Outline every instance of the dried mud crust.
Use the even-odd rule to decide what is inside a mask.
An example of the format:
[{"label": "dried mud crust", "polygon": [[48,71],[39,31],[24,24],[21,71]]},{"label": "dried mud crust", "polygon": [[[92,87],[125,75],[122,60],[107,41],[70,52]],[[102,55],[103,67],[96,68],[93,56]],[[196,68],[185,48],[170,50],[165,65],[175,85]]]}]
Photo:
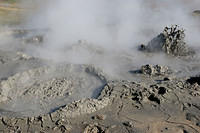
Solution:
[{"label": "dried mud crust", "polygon": [[[20,110],[24,110],[33,109],[32,115],[37,115],[42,113],[42,108],[44,108],[44,113],[50,112],[52,108],[57,108],[67,103],[87,97],[94,97],[99,94],[99,90],[106,82],[106,78],[101,70],[95,68],[91,66],[85,65],[56,65],[54,66],[44,67],[33,69],[20,73],[18,73],[0,82],[1,89],[0,97],[1,103],[9,105],[11,110],[15,110],[16,109],[11,107],[16,106],[21,106]],[[31,108],[39,104],[40,107]],[[28,116],[28,111],[25,113]],[[21,104],[20,101],[24,101]],[[20,111],[18,115],[21,115]],[[25,107],[22,106],[24,104]]]},{"label": "dried mud crust", "polygon": [[185,31],[182,29],[177,25],[174,25],[170,27],[165,27],[162,33],[161,33],[156,37],[151,40],[146,46],[142,44],[139,49],[143,51],[152,52],[164,52],[169,55],[176,56],[191,56],[195,54],[195,51],[187,45],[184,39],[185,39]]},{"label": "dried mud crust", "polygon": [[41,95],[42,99],[47,100],[51,100],[49,99],[54,98],[61,97],[71,95],[73,90],[73,81],[70,80],[66,78],[53,78],[53,79],[46,81],[48,82],[39,83],[35,82],[33,87],[32,85],[31,87],[27,89],[28,90],[24,92],[23,95],[35,95],[39,97],[40,97]]},{"label": "dried mud crust", "polygon": [[147,75],[154,75],[152,76],[161,75],[167,75],[172,74],[172,70],[168,67],[167,66],[155,65],[150,65],[148,64],[141,67],[140,73]]},{"label": "dried mud crust", "polygon": [[110,104],[111,104],[111,99],[107,98],[104,98],[100,100],[96,99],[85,99],[77,101],[72,103],[67,106],[63,107],[55,112],[51,114],[54,115],[58,115],[56,116],[60,115],[63,118],[67,119],[68,118],[72,118],[83,115],[87,114],[91,114],[91,113],[95,112],[104,108]]},{"label": "dried mud crust", "polygon": [[44,34],[48,31],[50,30],[47,29],[6,29],[2,31],[1,30],[0,35],[8,36],[11,37],[15,39],[19,39],[22,42],[28,44],[39,44],[43,43],[45,37]]},{"label": "dried mud crust", "polygon": [[140,133],[147,132],[151,133],[160,132],[168,133],[172,132],[183,133],[200,133],[200,127],[199,125],[200,121],[200,102],[199,104],[200,95],[193,95],[193,93],[198,94],[200,91],[200,87],[197,81],[193,80],[195,77],[181,78],[175,78],[167,80],[166,81],[163,75],[158,83],[148,85],[144,83],[139,83],[128,81],[116,81],[108,82],[104,87],[100,95],[97,99],[87,99],[79,100],[65,106],[61,107],[53,112],[45,115],[41,115],[37,117],[15,118],[1,117],[0,126],[0,130],[6,131],[33,132],[37,131],[44,132],[83,132],[87,133],[114,132],[133,132]]},{"label": "dried mud crust", "polygon": [[0,66],[2,64],[6,64],[16,61],[21,61],[34,60],[35,59],[36,61],[37,58],[32,57],[24,53],[20,52],[14,53],[16,52],[4,51],[0,50]]}]

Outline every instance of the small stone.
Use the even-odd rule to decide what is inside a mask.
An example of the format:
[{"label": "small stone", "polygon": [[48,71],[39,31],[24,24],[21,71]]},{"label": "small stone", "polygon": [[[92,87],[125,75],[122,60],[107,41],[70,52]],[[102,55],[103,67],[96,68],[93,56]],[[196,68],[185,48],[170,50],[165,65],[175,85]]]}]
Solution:
[{"label": "small stone", "polygon": [[193,10],[193,15],[196,16],[200,16],[200,10],[195,10],[194,12]]},{"label": "small stone", "polygon": [[123,84],[123,87],[130,88],[130,86],[126,84]]},{"label": "small stone", "polygon": [[132,122],[128,121],[126,122],[124,122],[123,125],[129,127],[133,128],[134,126]]},{"label": "small stone", "polygon": [[93,123],[95,124],[90,124],[85,128],[84,133],[96,133],[105,132],[106,129],[100,126],[98,126],[98,123]]},{"label": "small stone", "polygon": [[58,130],[58,127],[54,127],[53,130]]},{"label": "small stone", "polygon": [[109,128],[116,128],[118,126],[115,125],[113,125]]},{"label": "small stone", "polygon": [[155,66],[148,64],[143,66],[142,65],[141,70],[142,74],[153,76],[156,75],[160,75],[171,74],[172,72],[167,66],[153,65]]},{"label": "small stone", "polygon": [[23,60],[29,60],[34,58],[26,54],[21,52],[17,52],[17,54],[18,58],[16,59],[23,59],[21,60],[25,59]]},{"label": "small stone", "polygon": [[103,115],[99,114],[101,115],[96,115],[96,119],[101,120],[105,120],[106,119],[106,115]]},{"label": "small stone", "polygon": [[88,123],[84,121],[83,120],[82,124],[85,125]]},{"label": "small stone", "polygon": [[200,96],[200,92],[198,91],[194,91],[190,93],[193,97]]},{"label": "small stone", "polygon": [[65,127],[67,131],[71,131],[72,127],[71,125],[66,125]]}]

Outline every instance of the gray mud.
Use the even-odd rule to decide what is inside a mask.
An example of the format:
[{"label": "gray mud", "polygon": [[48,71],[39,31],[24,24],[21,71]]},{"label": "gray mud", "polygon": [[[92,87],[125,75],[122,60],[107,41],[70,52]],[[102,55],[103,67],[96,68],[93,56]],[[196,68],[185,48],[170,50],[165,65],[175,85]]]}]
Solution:
[{"label": "gray mud", "polygon": [[[2,45],[0,52],[0,115],[0,131],[5,132],[42,132],[47,133],[51,132],[74,133],[80,132],[89,133],[102,133],[111,132],[116,133],[120,132],[129,133],[147,133],[200,133],[200,94],[199,59],[198,54],[182,54],[183,49],[187,49],[184,42],[177,46],[183,47],[182,52],[173,47],[174,44],[180,44],[169,42],[170,46],[165,43],[162,44],[159,50],[166,54],[158,53],[157,51],[143,52],[136,51],[140,57],[126,51],[119,52],[113,51],[111,59],[117,60],[119,65],[113,67],[114,74],[107,72],[105,68],[98,64],[80,64],[64,62],[55,62],[49,59],[40,58],[31,54],[26,51],[26,47],[32,46],[41,48],[42,44],[42,39],[37,36],[30,37],[24,30],[22,32],[16,31],[9,35],[13,36],[17,40],[17,44]],[[74,45],[68,46],[64,50],[68,50],[72,53],[83,49],[87,52],[92,52],[94,60],[108,56],[110,51],[106,51],[100,47],[96,47],[85,41],[79,41]],[[161,62],[160,64],[156,64],[156,60],[161,60],[165,58],[165,62]],[[16,45],[9,50],[7,48],[12,45]]]},{"label": "gray mud", "polygon": [[7,110],[15,110],[15,114],[20,113],[16,116],[27,116],[38,115],[48,113],[57,108],[68,103],[84,98],[90,98],[97,97],[98,93],[97,89],[101,88],[106,82],[106,78],[101,75],[95,74],[95,71],[100,72],[91,66],[81,65],[57,65],[53,66],[49,66],[33,69],[19,73],[14,74],[6,79],[1,81],[0,85],[1,85],[1,97],[0,101],[4,104],[0,107]]},{"label": "gray mud", "polygon": [[[186,133],[184,132],[193,133],[199,133],[200,129],[199,123],[200,121],[200,107],[199,103],[200,97],[200,87],[199,82],[197,82],[192,78],[177,78],[161,76],[152,76],[148,79],[149,75],[142,74],[146,79],[142,83],[138,83],[131,81],[113,81],[106,84],[97,99],[85,99],[76,101],[61,107],[53,112],[48,114],[35,117],[13,118],[2,116],[1,119],[0,129],[7,132],[13,131],[30,132],[40,131],[43,132],[81,132],[88,133],[92,132],[96,133],[103,132],[134,132],[141,133],[145,132],[154,133],[158,132],[171,133]],[[1,111],[5,113],[5,110]]]}]

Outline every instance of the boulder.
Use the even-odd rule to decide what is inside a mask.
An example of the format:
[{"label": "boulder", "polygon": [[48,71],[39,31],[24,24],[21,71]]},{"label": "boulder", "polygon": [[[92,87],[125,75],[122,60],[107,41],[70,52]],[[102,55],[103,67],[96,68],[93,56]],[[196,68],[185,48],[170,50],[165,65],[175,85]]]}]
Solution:
[{"label": "boulder", "polygon": [[151,52],[164,52],[169,55],[176,56],[183,56],[194,55],[195,53],[195,51],[191,48],[190,48],[186,45],[185,38],[185,30],[180,28],[178,25],[174,25],[170,27],[165,27],[162,33],[161,33],[150,41],[146,46],[142,44],[139,49],[142,51]]}]

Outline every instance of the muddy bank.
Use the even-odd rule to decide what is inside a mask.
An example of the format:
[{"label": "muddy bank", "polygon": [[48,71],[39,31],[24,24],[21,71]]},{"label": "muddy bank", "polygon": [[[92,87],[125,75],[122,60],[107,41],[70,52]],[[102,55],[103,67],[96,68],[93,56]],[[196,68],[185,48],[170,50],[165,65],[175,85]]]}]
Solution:
[{"label": "muddy bank", "polygon": [[54,112],[48,114],[35,117],[17,118],[1,117],[1,122],[0,126],[2,131],[8,132],[12,131],[17,132],[33,132],[37,131],[44,132],[83,132],[88,133],[92,132],[96,133],[105,132],[135,132],[139,133],[146,132],[152,133],[159,132],[165,132],[196,133],[200,132],[200,107],[199,103],[200,97],[200,87],[198,82],[189,77],[185,78],[181,78],[160,76],[151,76],[151,79],[147,78],[143,83],[139,83],[131,81],[116,81],[108,82],[103,88],[101,93],[97,99],[86,99],[77,101],[60,108]]},{"label": "muddy bank", "polygon": [[[50,29],[37,29],[9,28],[4,31],[0,32],[1,45],[0,46],[0,132],[15,132],[19,133],[28,132],[55,133],[53,132],[72,133],[82,132],[85,133],[116,133],[120,132],[127,133],[200,133],[200,76],[199,78],[200,64],[198,50],[190,46],[185,40],[185,30],[175,25],[171,27],[165,27],[163,31],[145,45],[140,46],[140,51],[136,48],[125,49],[115,48],[118,50],[108,49],[102,46],[94,44],[86,40],[78,40],[71,44],[67,44],[57,49],[48,49],[49,42],[46,40]],[[195,10],[192,15],[199,17],[199,11]]]},{"label": "muddy bank", "polygon": [[[47,66],[29,70],[19,73],[14,74],[14,75],[2,80],[0,83],[1,89],[0,99],[1,103],[1,108],[8,110],[13,110],[16,116],[25,116],[38,115],[48,113],[68,103],[84,98],[92,98],[97,97],[102,87],[106,82],[106,78],[101,71],[91,66],[87,65],[55,65],[51,64],[51,66]],[[2,113],[6,116],[6,111]],[[7,114],[10,115],[10,112]]]},{"label": "muddy bank", "polygon": [[[200,98],[200,86],[198,72],[200,70],[198,58],[193,56],[187,55],[180,58],[179,51],[173,50],[170,46],[168,50],[159,49],[163,52],[174,56],[168,57],[163,56],[163,59],[168,59],[169,62],[173,62],[180,63],[175,68],[173,64],[164,65],[162,64],[148,64],[148,60],[145,64],[135,60],[134,56],[126,51],[113,53],[113,57],[122,63],[115,71],[116,76],[106,72],[103,66],[101,69],[97,64],[79,64],[63,62],[56,62],[52,60],[35,57],[25,50],[27,46],[42,47],[42,41],[35,40],[36,31],[13,31],[6,35],[11,36],[18,40],[13,49],[8,50],[6,47],[1,46],[0,57],[0,70],[1,74],[0,89],[0,130],[3,132],[73,132],[95,133],[112,132],[132,132],[141,133],[146,132],[153,133],[160,132],[169,133],[173,132],[182,133],[196,133],[200,132],[200,106],[199,102]],[[92,45],[86,41],[78,41],[77,44],[67,46],[65,51],[75,51],[83,49],[94,54],[96,59],[102,58],[104,54],[108,55],[109,51],[105,51],[103,48]],[[149,51],[137,52],[148,59],[161,56],[157,51]],[[178,46],[185,48],[185,44]],[[7,46],[13,46],[9,42]],[[148,58],[149,53],[152,55]],[[34,41],[26,41],[27,39]],[[130,63],[134,60],[134,64]]]}]

